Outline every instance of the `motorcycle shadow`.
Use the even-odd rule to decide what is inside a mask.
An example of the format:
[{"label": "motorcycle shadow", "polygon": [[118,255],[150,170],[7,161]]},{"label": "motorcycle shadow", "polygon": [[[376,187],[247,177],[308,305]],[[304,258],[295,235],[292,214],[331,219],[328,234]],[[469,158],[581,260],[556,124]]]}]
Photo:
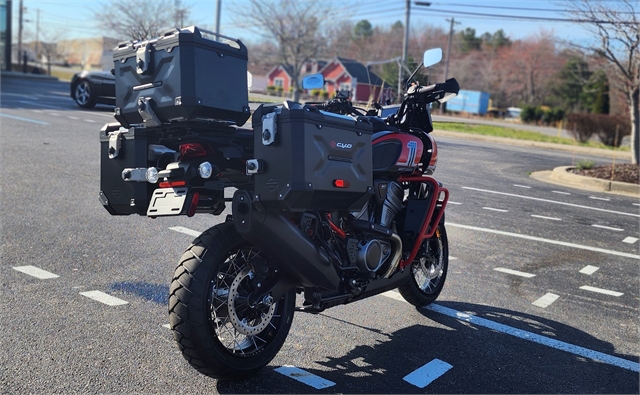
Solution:
[{"label": "motorcycle shadow", "polygon": [[[358,345],[343,356],[323,356],[320,349],[313,366],[297,366],[306,371],[337,384],[318,390],[281,375],[268,367],[244,382],[217,382],[217,389],[221,393],[425,393],[639,393],[638,371],[616,365],[616,361],[622,359],[633,364],[638,362],[638,356],[616,354],[614,346],[579,329],[534,315],[489,306],[452,302],[440,302],[434,308],[442,307],[469,314],[497,324],[487,326],[451,316],[426,308],[417,309],[428,321],[383,334],[388,339],[378,339],[375,344]],[[450,369],[422,388],[407,375],[436,360],[451,365]],[[501,331],[505,326],[524,334],[523,338]],[[615,360],[602,362],[589,357],[598,356],[605,354]],[[541,344],[530,341],[537,336],[548,338],[549,342]],[[553,345],[561,342],[574,347],[559,349]],[[580,354],[576,349],[593,351],[601,354]],[[356,326],[356,331],[364,329],[351,319],[348,324]],[[423,375],[434,374],[423,370]]]},{"label": "motorcycle shadow", "polygon": [[142,282],[129,282],[128,281],[111,284],[110,289],[111,291],[122,292],[126,294],[133,294],[145,300],[166,306],[168,304],[169,286],[164,284],[154,284]]}]

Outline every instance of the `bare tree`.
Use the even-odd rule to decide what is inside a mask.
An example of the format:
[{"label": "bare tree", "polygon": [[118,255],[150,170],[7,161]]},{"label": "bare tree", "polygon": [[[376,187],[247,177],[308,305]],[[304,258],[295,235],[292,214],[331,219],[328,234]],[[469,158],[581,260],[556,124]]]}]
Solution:
[{"label": "bare tree", "polygon": [[588,0],[575,0],[563,3],[569,8],[576,19],[590,28],[600,42],[587,47],[579,45],[576,46],[590,50],[599,56],[608,60],[613,66],[622,82],[618,88],[626,94],[631,124],[631,139],[632,163],[640,163],[640,139],[638,138],[640,118],[639,108],[640,100],[640,12],[637,1],[629,0],[623,0],[619,2],[608,2]]},{"label": "bare tree", "polygon": [[176,20],[184,20],[189,10],[185,7],[176,7],[173,0],[142,0],[134,2],[123,0],[113,0],[105,3],[102,9],[94,11],[94,17],[99,23],[106,35],[111,36],[116,35],[118,39],[146,40],[155,37],[174,26]]},{"label": "bare tree", "polygon": [[306,62],[318,56],[323,47],[325,42],[321,32],[321,25],[326,16],[321,2],[312,2],[288,0],[280,0],[280,2],[251,0],[252,11],[243,17],[267,37],[275,41],[278,48],[278,60],[286,67],[292,78],[295,102],[300,98],[298,90],[302,67]]}]

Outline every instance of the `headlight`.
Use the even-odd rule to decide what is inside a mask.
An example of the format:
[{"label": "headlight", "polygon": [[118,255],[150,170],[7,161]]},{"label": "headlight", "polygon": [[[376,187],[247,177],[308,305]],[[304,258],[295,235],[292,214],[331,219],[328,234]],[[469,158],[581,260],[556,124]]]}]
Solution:
[{"label": "headlight", "polygon": [[212,173],[212,165],[208,162],[204,162],[200,164],[198,168],[199,174],[203,179],[207,179],[211,177]]}]

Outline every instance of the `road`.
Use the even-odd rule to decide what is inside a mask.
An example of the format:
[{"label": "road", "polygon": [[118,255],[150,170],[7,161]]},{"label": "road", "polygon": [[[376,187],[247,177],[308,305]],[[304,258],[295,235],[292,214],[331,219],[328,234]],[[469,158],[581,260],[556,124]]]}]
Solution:
[{"label": "road", "polygon": [[223,218],[204,216],[177,218],[112,217],[99,204],[99,128],[111,119],[110,107],[80,110],[71,100],[65,83],[2,79],[0,210],[2,221],[0,287],[3,303],[0,384],[1,393],[516,393],[638,393],[640,342],[638,331],[640,199],[579,190],[542,183],[527,177],[530,171],[550,169],[585,158],[606,164],[606,159],[574,157],[570,153],[440,138],[437,176],[452,193],[446,214],[451,260],[447,283],[438,301],[430,307],[417,309],[404,302],[394,291],[349,305],[336,307],[317,315],[296,314],[290,335],[278,356],[256,376],[241,382],[219,382],[197,373],[183,360],[168,328],[167,293],[176,262],[194,236]]}]

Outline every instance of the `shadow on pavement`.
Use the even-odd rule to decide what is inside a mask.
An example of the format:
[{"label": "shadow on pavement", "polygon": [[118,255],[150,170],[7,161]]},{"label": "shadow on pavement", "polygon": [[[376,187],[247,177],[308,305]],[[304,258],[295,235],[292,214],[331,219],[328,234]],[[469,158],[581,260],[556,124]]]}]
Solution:
[{"label": "shadow on pavement", "polygon": [[[415,325],[387,334],[388,339],[373,345],[357,346],[343,356],[335,357],[318,355],[311,366],[298,366],[306,371],[338,384],[322,390],[318,390],[279,374],[269,366],[258,373],[256,377],[240,382],[218,382],[217,388],[220,393],[303,393],[307,392],[334,393],[594,393],[639,393],[638,372],[598,361],[513,336],[426,309],[419,309],[423,315],[433,321],[433,325]],[[525,331],[637,363],[639,357],[616,354],[613,345],[567,325],[536,316],[489,306],[442,301],[441,306]],[[451,369],[422,389],[403,380],[405,376],[437,358],[451,365]],[[324,369],[313,369],[316,364]],[[273,382],[273,387],[263,384]]]}]

